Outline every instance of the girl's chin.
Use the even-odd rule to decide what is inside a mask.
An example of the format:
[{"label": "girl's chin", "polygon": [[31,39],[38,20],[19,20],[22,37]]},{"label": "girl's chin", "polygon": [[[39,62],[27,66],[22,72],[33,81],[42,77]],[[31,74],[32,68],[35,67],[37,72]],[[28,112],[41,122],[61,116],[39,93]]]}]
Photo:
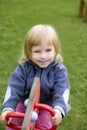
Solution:
[{"label": "girl's chin", "polygon": [[42,68],[46,68],[49,64],[38,64],[38,66]]}]

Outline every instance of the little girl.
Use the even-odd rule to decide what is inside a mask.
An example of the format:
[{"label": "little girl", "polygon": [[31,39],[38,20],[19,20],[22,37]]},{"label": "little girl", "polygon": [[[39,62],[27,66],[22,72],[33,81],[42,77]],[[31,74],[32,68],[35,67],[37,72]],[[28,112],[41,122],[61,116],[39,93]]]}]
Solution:
[{"label": "little girl", "polygon": [[[44,130],[50,129],[53,125],[59,125],[65,116],[68,111],[68,104],[70,89],[70,85],[68,79],[68,73],[66,67],[63,65],[60,47],[60,43],[57,35],[55,30],[52,26],[48,25],[36,25],[31,28],[27,34],[24,45],[23,51],[21,56],[19,60],[19,64],[10,77],[6,93],[3,105],[2,106],[1,122],[4,124],[10,123],[12,119],[7,120],[5,119],[5,115],[10,112],[13,111],[25,112],[24,102],[28,97],[33,81],[35,77],[39,77],[40,79],[41,90],[40,93],[40,103],[43,103],[48,105],[52,107],[56,113],[54,117],[50,117],[48,112],[45,110],[40,110],[39,115],[39,117],[36,123],[36,128],[38,128]],[[22,125],[22,120],[20,119],[13,118],[12,121],[19,125]],[[14,130],[12,129],[7,127],[7,130]]]}]

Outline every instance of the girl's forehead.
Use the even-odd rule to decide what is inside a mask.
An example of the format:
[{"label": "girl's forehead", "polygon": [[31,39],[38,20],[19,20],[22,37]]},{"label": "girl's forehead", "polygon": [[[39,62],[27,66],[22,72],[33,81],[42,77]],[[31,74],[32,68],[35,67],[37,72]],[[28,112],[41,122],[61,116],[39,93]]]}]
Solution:
[{"label": "girl's forehead", "polygon": [[48,46],[54,45],[54,42],[52,40],[46,39],[41,39],[37,38],[39,39],[34,39],[32,43],[33,46],[40,46],[45,45],[43,46],[47,45],[45,46],[49,45]]},{"label": "girl's forehead", "polygon": [[54,46],[52,43],[44,42],[40,43],[37,44],[32,46],[44,47],[49,47]]},{"label": "girl's forehead", "polygon": [[53,45],[45,44],[47,45],[42,44],[40,45],[34,46],[33,45],[32,50],[38,50],[36,49],[42,50],[51,49],[55,49]]}]

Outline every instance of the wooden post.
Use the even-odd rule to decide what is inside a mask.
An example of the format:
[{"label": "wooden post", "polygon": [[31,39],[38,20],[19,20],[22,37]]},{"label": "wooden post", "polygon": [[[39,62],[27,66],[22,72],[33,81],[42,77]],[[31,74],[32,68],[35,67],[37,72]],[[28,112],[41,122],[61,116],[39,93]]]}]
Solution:
[{"label": "wooden post", "polygon": [[80,17],[84,17],[84,21],[87,22],[87,0],[81,0],[80,2],[79,11],[79,15]]},{"label": "wooden post", "polygon": [[84,0],[82,0],[80,1],[79,12],[79,16],[83,17],[81,16],[83,16],[85,3]]},{"label": "wooden post", "polygon": [[85,10],[84,21],[87,22],[87,2],[86,4]]}]

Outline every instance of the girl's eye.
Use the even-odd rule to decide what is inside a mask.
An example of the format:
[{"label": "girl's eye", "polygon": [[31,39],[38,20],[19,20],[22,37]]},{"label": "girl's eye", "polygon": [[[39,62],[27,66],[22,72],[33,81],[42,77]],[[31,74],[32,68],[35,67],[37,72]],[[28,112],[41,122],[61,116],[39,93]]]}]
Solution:
[{"label": "girl's eye", "polygon": [[38,50],[34,51],[34,53],[41,53],[39,52],[41,51]]},{"label": "girl's eye", "polygon": [[51,50],[52,49],[47,49],[46,52],[50,52]]}]

